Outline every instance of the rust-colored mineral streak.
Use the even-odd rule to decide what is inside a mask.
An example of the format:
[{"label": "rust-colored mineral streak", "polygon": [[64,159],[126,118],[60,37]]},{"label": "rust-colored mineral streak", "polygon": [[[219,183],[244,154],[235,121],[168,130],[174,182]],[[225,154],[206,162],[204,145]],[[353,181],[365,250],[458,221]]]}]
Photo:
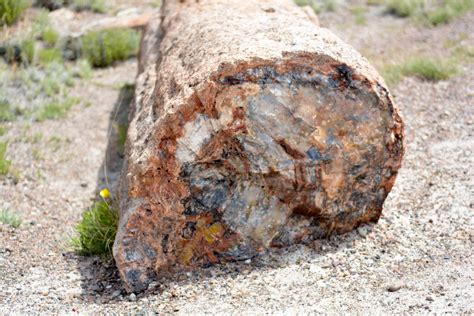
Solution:
[{"label": "rust-colored mineral streak", "polygon": [[393,186],[403,153],[403,125],[384,82],[366,59],[327,30],[316,26],[310,16],[288,0],[217,0],[183,1],[164,1],[161,14],[151,22],[142,42],[134,112],[129,130],[126,157],[120,192],[120,224],[114,247],[115,260],[128,290],[141,291],[155,278],[172,272],[227,260],[246,260],[268,247],[284,246],[304,240],[348,231],[362,223],[378,221],[385,198]]}]

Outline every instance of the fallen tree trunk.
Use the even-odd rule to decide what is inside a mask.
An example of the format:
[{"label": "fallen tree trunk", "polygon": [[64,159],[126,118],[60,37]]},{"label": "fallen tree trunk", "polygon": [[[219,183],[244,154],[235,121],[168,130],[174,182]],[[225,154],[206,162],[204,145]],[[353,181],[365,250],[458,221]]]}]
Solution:
[{"label": "fallen tree trunk", "polygon": [[282,246],[308,239],[346,232],[362,223],[378,221],[386,197],[393,186],[403,153],[403,125],[384,82],[364,58],[326,29],[316,27],[307,15],[289,0],[248,1],[232,0],[214,0],[186,1],[170,0],[163,3],[161,22],[157,19],[150,24],[142,42],[134,115],[129,128],[125,166],[121,186],[120,224],[114,247],[115,260],[128,290],[142,291],[152,279],[172,271],[228,260],[244,260],[271,246]]}]

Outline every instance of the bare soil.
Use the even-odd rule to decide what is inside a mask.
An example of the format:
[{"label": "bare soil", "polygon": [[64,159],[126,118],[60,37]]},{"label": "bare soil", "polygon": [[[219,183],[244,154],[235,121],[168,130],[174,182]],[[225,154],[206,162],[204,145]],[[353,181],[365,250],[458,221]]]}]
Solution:
[{"label": "bare soil", "polygon": [[[474,63],[459,61],[462,72],[448,81],[430,82],[408,77],[391,89],[402,112],[407,128],[407,151],[402,168],[393,191],[386,202],[382,218],[377,225],[366,225],[350,233],[284,249],[275,249],[254,260],[211,267],[153,284],[146,293],[129,295],[125,291],[112,261],[99,258],[77,256],[68,246],[68,241],[82,212],[97,195],[97,190],[105,186],[104,175],[105,153],[115,147],[107,132],[115,122],[115,110],[123,105],[124,97],[118,87],[125,83],[133,83],[137,69],[136,60],[131,60],[104,70],[95,70],[93,78],[73,87],[71,94],[84,99],[65,119],[40,122],[16,121],[7,125],[8,133],[0,138],[11,142],[7,154],[22,175],[19,181],[9,178],[0,181],[0,206],[20,214],[24,224],[16,229],[0,224],[0,314],[131,312],[152,312],[168,314],[247,314],[328,312],[412,313],[441,312],[474,314],[474,167]],[[363,53],[377,68],[413,55],[448,57],[453,44],[474,47],[474,13],[469,13],[447,25],[431,28],[384,14],[378,7],[367,7],[367,25],[357,25],[348,8],[338,7],[337,11],[320,14],[321,23]],[[26,136],[42,132],[42,140],[31,142]],[[113,169],[109,175],[112,183],[114,179]],[[133,6],[125,1],[122,6]]]}]

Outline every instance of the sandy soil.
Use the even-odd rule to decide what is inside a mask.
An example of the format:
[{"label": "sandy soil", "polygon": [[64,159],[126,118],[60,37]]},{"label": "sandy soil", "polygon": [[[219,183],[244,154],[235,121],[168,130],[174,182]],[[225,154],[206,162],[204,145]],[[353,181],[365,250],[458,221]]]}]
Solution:
[{"label": "sandy soil", "polygon": [[[16,169],[21,170],[22,177],[17,184],[11,179],[0,181],[0,205],[21,214],[24,223],[16,229],[0,225],[0,314],[123,312],[145,312],[191,314],[246,314],[327,312],[416,313],[437,312],[474,313],[474,215],[474,64],[462,64],[463,73],[447,81],[432,83],[407,77],[392,90],[407,125],[407,153],[395,187],[385,204],[383,216],[377,225],[366,225],[351,233],[285,249],[273,250],[252,261],[213,267],[182,275],[152,285],[146,293],[127,295],[112,262],[77,256],[67,246],[67,241],[81,214],[104,184],[103,173],[104,156],[108,145],[108,129],[113,122],[114,110],[122,100],[116,85],[133,82],[137,62],[129,61],[112,68],[95,71],[93,79],[75,87],[71,93],[91,102],[92,107],[76,106],[66,119],[31,124],[26,133],[30,135],[39,132],[46,136],[37,143],[27,142],[15,136],[25,133],[25,122],[20,121],[8,124],[8,132],[3,138],[11,141],[8,153]],[[473,13],[469,14],[445,26],[428,28],[382,14],[373,8],[367,18],[367,25],[356,25],[347,9],[322,14],[320,21],[362,52],[377,66],[417,53],[435,56],[446,56],[449,52],[443,43],[452,40],[472,47],[474,43]],[[53,136],[58,137],[60,146],[52,146],[48,140]],[[39,150],[43,160],[32,159],[33,150]]]}]

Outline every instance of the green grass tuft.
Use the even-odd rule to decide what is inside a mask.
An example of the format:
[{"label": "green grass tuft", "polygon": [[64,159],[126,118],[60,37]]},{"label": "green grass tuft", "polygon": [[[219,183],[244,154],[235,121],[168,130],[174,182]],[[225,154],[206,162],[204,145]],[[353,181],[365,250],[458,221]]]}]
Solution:
[{"label": "green grass tuft", "polygon": [[6,142],[0,142],[0,176],[6,176],[9,174],[11,165],[11,160],[6,159],[6,152],[8,145],[8,143]]},{"label": "green grass tuft", "polygon": [[397,16],[402,17],[406,17],[413,16],[424,4],[425,0],[388,0],[387,3],[387,8],[389,12]]},{"label": "green grass tuft", "polygon": [[22,40],[20,44],[22,57],[21,58],[23,63],[28,65],[33,63],[35,55],[36,48],[34,39],[30,38],[26,38]]},{"label": "green grass tuft", "polygon": [[422,79],[432,81],[436,81],[445,80],[458,73],[458,68],[452,63],[448,61],[437,60],[426,58],[416,58],[410,60],[403,65],[402,71],[405,76],[416,76]]},{"label": "green grass tuft", "polygon": [[93,71],[91,65],[89,61],[85,59],[82,59],[77,61],[73,69],[72,70],[72,75],[79,78],[84,79],[88,79],[92,78],[93,74]]},{"label": "green grass tuft", "polygon": [[11,108],[10,103],[7,101],[9,100],[1,99],[0,97],[0,122],[6,122],[13,121],[15,117],[14,112]]},{"label": "green grass tuft", "polygon": [[336,11],[337,7],[336,1],[334,0],[294,0],[295,4],[299,6],[310,6],[316,13],[327,12],[332,12]]},{"label": "green grass tuft", "polygon": [[125,60],[137,54],[139,42],[139,35],[137,31],[121,28],[120,28],[97,31],[92,31],[86,34],[82,39],[82,54],[94,67],[106,67],[111,65],[115,62]]},{"label": "green grass tuft", "polygon": [[427,81],[435,81],[446,80],[459,72],[459,70],[455,63],[451,60],[438,60],[427,58],[413,58],[401,64],[397,65],[392,65],[384,68],[381,72],[387,84],[394,85],[400,81],[405,76],[414,76]]},{"label": "green grass tuft", "polygon": [[26,0],[0,0],[0,26],[5,25],[10,25],[14,23],[23,13],[29,6],[29,2]]},{"label": "green grass tuft", "polygon": [[439,0],[435,1],[431,0],[387,0],[386,5],[389,12],[400,17],[412,17],[421,22],[430,25],[435,26],[448,23],[455,19],[466,12],[474,9],[474,0]]},{"label": "green grass tuft", "polygon": [[0,125],[0,137],[5,135],[7,132],[7,128],[3,126]]},{"label": "green grass tuft", "polygon": [[118,215],[118,211],[106,202],[104,201],[97,201],[87,211],[83,213],[81,221],[76,225],[75,230],[79,236],[71,239],[71,241],[73,246],[78,253],[82,255],[103,255],[110,256],[112,253],[112,249],[117,229],[119,216]]},{"label": "green grass tuft", "polygon": [[53,48],[49,48],[47,49],[43,49],[38,52],[38,63],[42,65],[46,65],[52,63],[62,63],[63,59],[61,51],[57,49]]},{"label": "green grass tuft", "polygon": [[18,228],[21,224],[22,221],[21,220],[19,216],[13,213],[6,210],[1,210],[0,213],[0,223],[2,223],[10,226],[13,228]]},{"label": "green grass tuft", "polygon": [[105,13],[106,11],[105,1],[103,0],[73,0],[72,3],[72,8],[77,11],[82,11],[87,10],[92,11],[98,13]]},{"label": "green grass tuft", "polygon": [[441,3],[431,7],[428,6],[423,14],[423,18],[431,25],[435,26],[448,23],[454,20],[461,15],[470,10],[474,9],[474,0],[445,0],[439,2]]},{"label": "green grass tuft", "polygon": [[127,135],[128,126],[124,124],[118,124],[117,127],[117,134],[118,150],[120,154],[123,154],[124,152]]},{"label": "green grass tuft", "polygon": [[59,37],[59,33],[51,27],[47,27],[43,29],[41,35],[41,39],[49,45],[47,46],[53,47],[57,44]]},{"label": "green grass tuft", "polygon": [[80,102],[80,100],[76,98],[68,98],[59,102],[55,101],[47,104],[39,110],[36,117],[37,121],[41,122],[50,119],[58,119],[66,117],[71,107],[76,104]]},{"label": "green grass tuft", "polygon": [[359,25],[365,25],[367,24],[367,20],[365,14],[366,10],[364,7],[360,6],[356,6],[354,7],[351,8],[352,15],[353,13],[355,23]]}]

